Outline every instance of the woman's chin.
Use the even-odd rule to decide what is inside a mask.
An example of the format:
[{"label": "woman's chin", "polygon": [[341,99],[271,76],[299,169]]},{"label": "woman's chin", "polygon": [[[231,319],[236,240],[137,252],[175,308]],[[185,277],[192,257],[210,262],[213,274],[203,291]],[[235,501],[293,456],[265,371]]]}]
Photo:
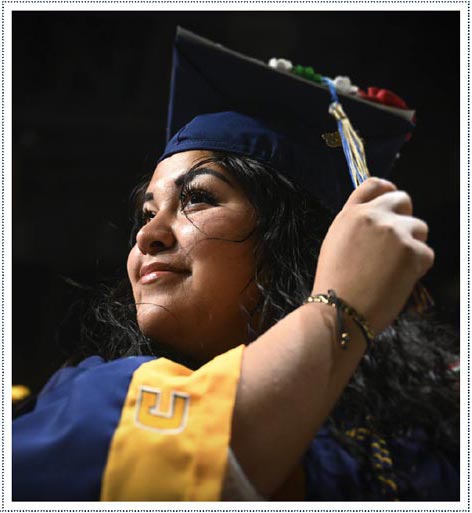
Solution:
[{"label": "woman's chin", "polygon": [[139,328],[144,335],[152,339],[160,339],[165,332],[170,332],[175,333],[178,329],[178,322],[176,317],[169,309],[162,305],[150,303],[148,304],[141,304],[137,306],[137,320]]}]

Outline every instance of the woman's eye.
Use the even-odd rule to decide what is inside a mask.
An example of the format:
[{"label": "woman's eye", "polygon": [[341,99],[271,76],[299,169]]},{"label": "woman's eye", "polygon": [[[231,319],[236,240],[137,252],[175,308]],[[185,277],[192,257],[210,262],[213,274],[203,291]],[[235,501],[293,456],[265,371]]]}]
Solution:
[{"label": "woman's eye", "polygon": [[215,197],[209,192],[201,189],[192,189],[188,188],[183,190],[180,196],[181,205],[183,209],[192,205],[202,204],[217,205],[217,201]]},{"label": "woman's eye", "polygon": [[144,210],[141,215],[141,224],[144,225],[146,224],[155,217],[155,213],[154,211]]}]

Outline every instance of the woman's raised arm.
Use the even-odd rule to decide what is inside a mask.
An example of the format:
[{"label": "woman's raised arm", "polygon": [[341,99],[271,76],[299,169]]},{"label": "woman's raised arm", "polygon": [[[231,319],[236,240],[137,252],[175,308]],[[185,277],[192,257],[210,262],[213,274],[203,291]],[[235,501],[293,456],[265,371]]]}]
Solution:
[{"label": "woman's raised arm", "polygon": [[[268,497],[279,487],[296,467],[308,445],[329,414],[359,362],[366,348],[362,333],[353,320],[344,315],[351,341],[347,350],[341,348],[337,335],[336,311],[323,304],[311,303],[297,309],[265,333],[245,349],[233,418],[231,446],[244,471],[259,492]],[[417,281],[433,265],[434,253],[425,243],[427,236],[427,224],[412,216],[412,204],[409,196],[384,179],[371,178],[354,191],[332,224],[322,246],[312,293],[325,293],[330,289],[365,317],[375,333],[379,333],[391,323],[401,310]]]}]

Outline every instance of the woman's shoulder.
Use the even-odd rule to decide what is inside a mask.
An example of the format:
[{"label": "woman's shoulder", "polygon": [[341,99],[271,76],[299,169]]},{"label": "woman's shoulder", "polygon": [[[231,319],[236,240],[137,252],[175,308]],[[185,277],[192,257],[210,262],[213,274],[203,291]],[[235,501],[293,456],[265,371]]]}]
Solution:
[{"label": "woman's shoulder", "polygon": [[[55,374],[41,393],[34,409],[16,420],[13,429],[13,497],[17,500],[97,500],[101,497],[135,497],[136,489],[146,497],[184,497],[187,489],[181,487],[182,479],[191,475],[197,482],[207,470],[208,460],[212,462],[212,472],[217,482],[224,474],[233,407],[243,346],[238,346],[194,371],[170,359],[138,356],[105,362],[99,357],[88,358],[75,367],[65,367]],[[167,478],[161,478],[157,487],[150,469],[157,469]],[[178,462],[180,480],[175,476],[175,456]],[[206,489],[201,488],[199,496],[205,497]]]},{"label": "woman's shoulder", "polygon": [[[26,500],[52,496],[67,500],[81,499],[98,500],[100,477],[106,461],[109,444],[119,420],[133,374],[142,365],[153,358],[147,357],[130,357],[106,362],[100,357],[94,356],[83,360],[78,366],[61,368],[54,374],[40,393],[32,410],[16,419],[13,424],[12,440],[13,456],[14,496]],[[65,469],[80,469],[87,468],[87,472],[76,476],[78,480],[68,480],[58,487],[63,476],[69,475]],[[55,490],[50,489],[53,483]]]},{"label": "woman's shoulder", "polygon": [[59,369],[49,380],[38,396],[39,402],[48,396],[53,395],[56,390],[59,395],[69,386],[77,385],[82,386],[95,386],[98,392],[106,389],[107,385],[113,387],[117,381],[129,379],[138,367],[155,358],[148,356],[131,356],[107,361],[99,356],[91,356],[81,361],[77,366],[65,366]]}]

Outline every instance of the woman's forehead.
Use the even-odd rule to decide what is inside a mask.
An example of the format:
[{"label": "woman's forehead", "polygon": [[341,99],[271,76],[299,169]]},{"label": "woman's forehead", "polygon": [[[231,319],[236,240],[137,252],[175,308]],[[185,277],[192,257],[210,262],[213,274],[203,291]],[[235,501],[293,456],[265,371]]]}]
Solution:
[{"label": "woman's forehead", "polygon": [[178,153],[177,153],[159,162],[152,176],[150,184],[158,182],[174,182],[180,175],[184,174],[199,162],[206,158],[210,157],[209,152],[205,151],[196,150]]}]

